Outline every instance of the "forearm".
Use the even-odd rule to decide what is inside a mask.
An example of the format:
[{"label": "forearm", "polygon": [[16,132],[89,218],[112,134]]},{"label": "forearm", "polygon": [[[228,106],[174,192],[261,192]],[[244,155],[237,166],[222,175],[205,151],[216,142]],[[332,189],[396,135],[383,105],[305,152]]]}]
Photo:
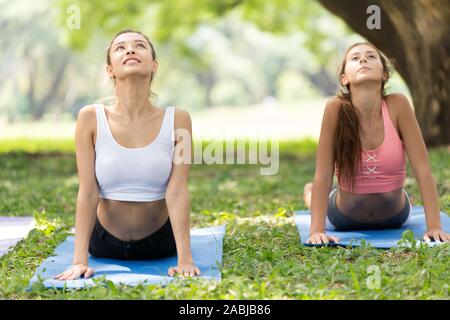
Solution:
[{"label": "forearm", "polygon": [[430,171],[429,170],[416,174],[416,178],[419,185],[419,187],[425,212],[427,227],[428,230],[437,228],[441,229],[439,202],[436,184],[432,175]]},{"label": "forearm", "polygon": [[90,239],[96,218],[96,214],[98,202],[98,197],[95,198],[87,196],[82,195],[79,193],[77,197],[76,215],[75,224],[75,247],[73,260],[73,264],[82,264],[87,265],[88,261],[88,252]]},{"label": "forearm", "polygon": [[329,194],[332,184],[332,178],[330,182],[329,179],[314,179],[311,201],[311,223],[310,234],[317,232],[325,232],[325,227],[326,217],[328,206],[328,198]]},{"label": "forearm", "polygon": [[179,261],[192,261],[192,255],[190,243],[190,210],[189,195],[187,191],[166,195],[166,200],[169,216],[171,223],[176,243],[178,258]]}]

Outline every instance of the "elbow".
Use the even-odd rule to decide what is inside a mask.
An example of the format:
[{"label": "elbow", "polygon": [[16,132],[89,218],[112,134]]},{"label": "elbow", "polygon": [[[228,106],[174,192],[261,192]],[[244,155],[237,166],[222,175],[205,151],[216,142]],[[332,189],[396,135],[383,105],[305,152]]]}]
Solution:
[{"label": "elbow", "polygon": [[175,201],[176,201],[181,198],[187,196],[187,191],[180,191],[182,190],[178,191],[167,192],[165,196],[166,202]]},{"label": "elbow", "polygon": [[169,207],[173,207],[174,205],[178,205],[185,202],[189,201],[189,196],[187,191],[185,191],[177,190],[179,191],[167,192],[165,196],[166,205]]},{"label": "elbow", "polygon": [[79,190],[77,199],[78,198],[80,200],[92,203],[94,203],[98,204],[99,200],[99,194],[98,190],[96,191],[91,192],[87,192],[80,190]]}]

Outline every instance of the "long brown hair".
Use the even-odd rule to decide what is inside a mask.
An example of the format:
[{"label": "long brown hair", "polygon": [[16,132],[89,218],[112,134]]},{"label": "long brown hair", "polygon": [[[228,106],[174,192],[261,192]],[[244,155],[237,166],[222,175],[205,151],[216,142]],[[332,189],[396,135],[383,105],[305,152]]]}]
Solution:
[{"label": "long brown hair", "polygon": [[[151,52],[153,60],[157,60],[156,53],[154,47],[152,43],[146,35],[139,31],[134,30],[130,29],[126,29],[119,31],[112,39],[106,51],[106,61],[107,65],[111,65],[110,55],[110,51],[112,44],[117,37],[122,34],[127,33],[136,33],[141,35],[145,38],[149,45],[151,49]],[[154,77],[154,73],[151,73],[150,84],[150,86],[152,82]],[[150,91],[150,95],[156,95],[151,91]],[[115,76],[114,78],[114,83],[115,81]]]},{"label": "long brown hair", "polygon": [[[351,182],[351,190],[354,191],[356,171],[361,157],[362,147],[360,137],[360,123],[357,110],[354,106],[351,99],[351,89],[349,84],[344,86],[341,82],[337,97],[341,103],[341,107],[339,113],[334,145],[333,155],[336,168],[339,172],[338,179],[339,186],[343,177],[347,179]],[[378,53],[383,66],[383,72],[387,74],[387,79],[382,81],[381,91],[380,94],[385,97],[385,85],[391,74],[391,66],[392,62],[374,45],[368,42],[359,42],[352,45],[346,50],[339,73],[339,78],[345,71],[348,52],[353,48],[359,45],[368,45],[375,49]]]}]

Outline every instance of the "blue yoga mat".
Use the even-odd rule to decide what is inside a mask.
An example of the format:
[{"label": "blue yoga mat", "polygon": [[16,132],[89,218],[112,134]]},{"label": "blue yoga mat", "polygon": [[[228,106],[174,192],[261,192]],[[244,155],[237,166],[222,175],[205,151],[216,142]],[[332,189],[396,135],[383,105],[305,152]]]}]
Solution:
[{"label": "blue yoga mat", "polygon": [[[413,232],[418,242],[422,241],[422,237],[426,230],[426,224],[424,211],[424,207],[413,207],[409,218],[405,224],[399,229],[368,230],[340,231],[335,231],[331,228],[326,228],[326,234],[339,237],[340,243],[329,243],[328,246],[350,246],[354,247],[362,245],[363,238],[366,243],[375,248],[381,248],[386,249],[398,246],[398,242],[402,237],[402,233],[408,229]],[[296,211],[295,221],[300,237],[301,243],[306,246],[324,246],[322,245],[305,243],[309,236],[310,223],[311,219],[309,210]],[[450,228],[450,218],[446,214],[441,212],[441,218],[442,226],[445,231],[449,232]],[[442,244],[442,242],[431,242],[427,244],[431,246]]]},{"label": "blue yoga mat", "polygon": [[34,227],[35,222],[33,217],[0,217],[0,256],[8,252],[9,249],[14,246],[17,242],[21,240],[27,236],[29,231]]},{"label": "blue yoga mat", "polygon": [[[140,284],[166,284],[176,278],[166,275],[169,267],[178,265],[176,256],[161,259],[147,260],[123,260],[89,257],[88,264],[94,268],[95,275],[87,279],[78,279],[65,281],[52,279],[53,277],[67,269],[71,264],[73,256],[74,246],[74,236],[69,236],[65,241],[56,248],[55,255],[48,258],[39,266],[36,272],[30,281],[29,290],[33,283],[38,282],[38,274],[43,280],[43,285],[48,288],[80,288],[95,285],[92,279],[99,278],[105,276],[106,280],[110,280],[115,283],[119,283],[134,286]],[[221,280],[221,274],[219,268],[222,262],[223,240],[225,232],[225,225],[220,226],[196,229],[191,229],[191,247],[194,260],[201,273],[201,278]]]}]

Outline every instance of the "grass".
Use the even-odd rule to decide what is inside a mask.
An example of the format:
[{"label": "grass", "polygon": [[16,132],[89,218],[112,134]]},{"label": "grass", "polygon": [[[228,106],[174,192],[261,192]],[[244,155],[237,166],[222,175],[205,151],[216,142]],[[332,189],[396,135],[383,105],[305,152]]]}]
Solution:
[{"label": "grass", "polygon": [[[284,142],[280,144],[280,167],[277,175],[261,177],[258,165],[192,165],[190,178],[191,218],[193,228],[227,223],[224,247],[221,283],[199,279],[177,279],[166,287],[151,285],[132,287],[121,286],[100,280],[94,288],[73,291],[45,289],[38,283],[29,291],[25,290],[36,269],[65,238],[73,225],[78,184],[73,141],[21,140],[0,141],[0,214],[10,216],[35,215],[38,225],[29,235],[0,259],[0,298],[7,299],[449,299],[450,274],[448,270],[450,246],[403,248],[380,250],[367,246],[353,249],[341,248],[307,248],[299,245],[299,237],[294,224],[293,211],[306,208],[301,200],[302,185],[313,178],[315,145],[310,141]],[[448,148],[431,149],[429,155],[440,198],[441,210],[450,212],[450,154]],[[421,204],[419,191],[408,166],[408,176],[404,188],[414,197],[416,206]],[[370,286],[374,267],[380,273],[379,286]]]}]

